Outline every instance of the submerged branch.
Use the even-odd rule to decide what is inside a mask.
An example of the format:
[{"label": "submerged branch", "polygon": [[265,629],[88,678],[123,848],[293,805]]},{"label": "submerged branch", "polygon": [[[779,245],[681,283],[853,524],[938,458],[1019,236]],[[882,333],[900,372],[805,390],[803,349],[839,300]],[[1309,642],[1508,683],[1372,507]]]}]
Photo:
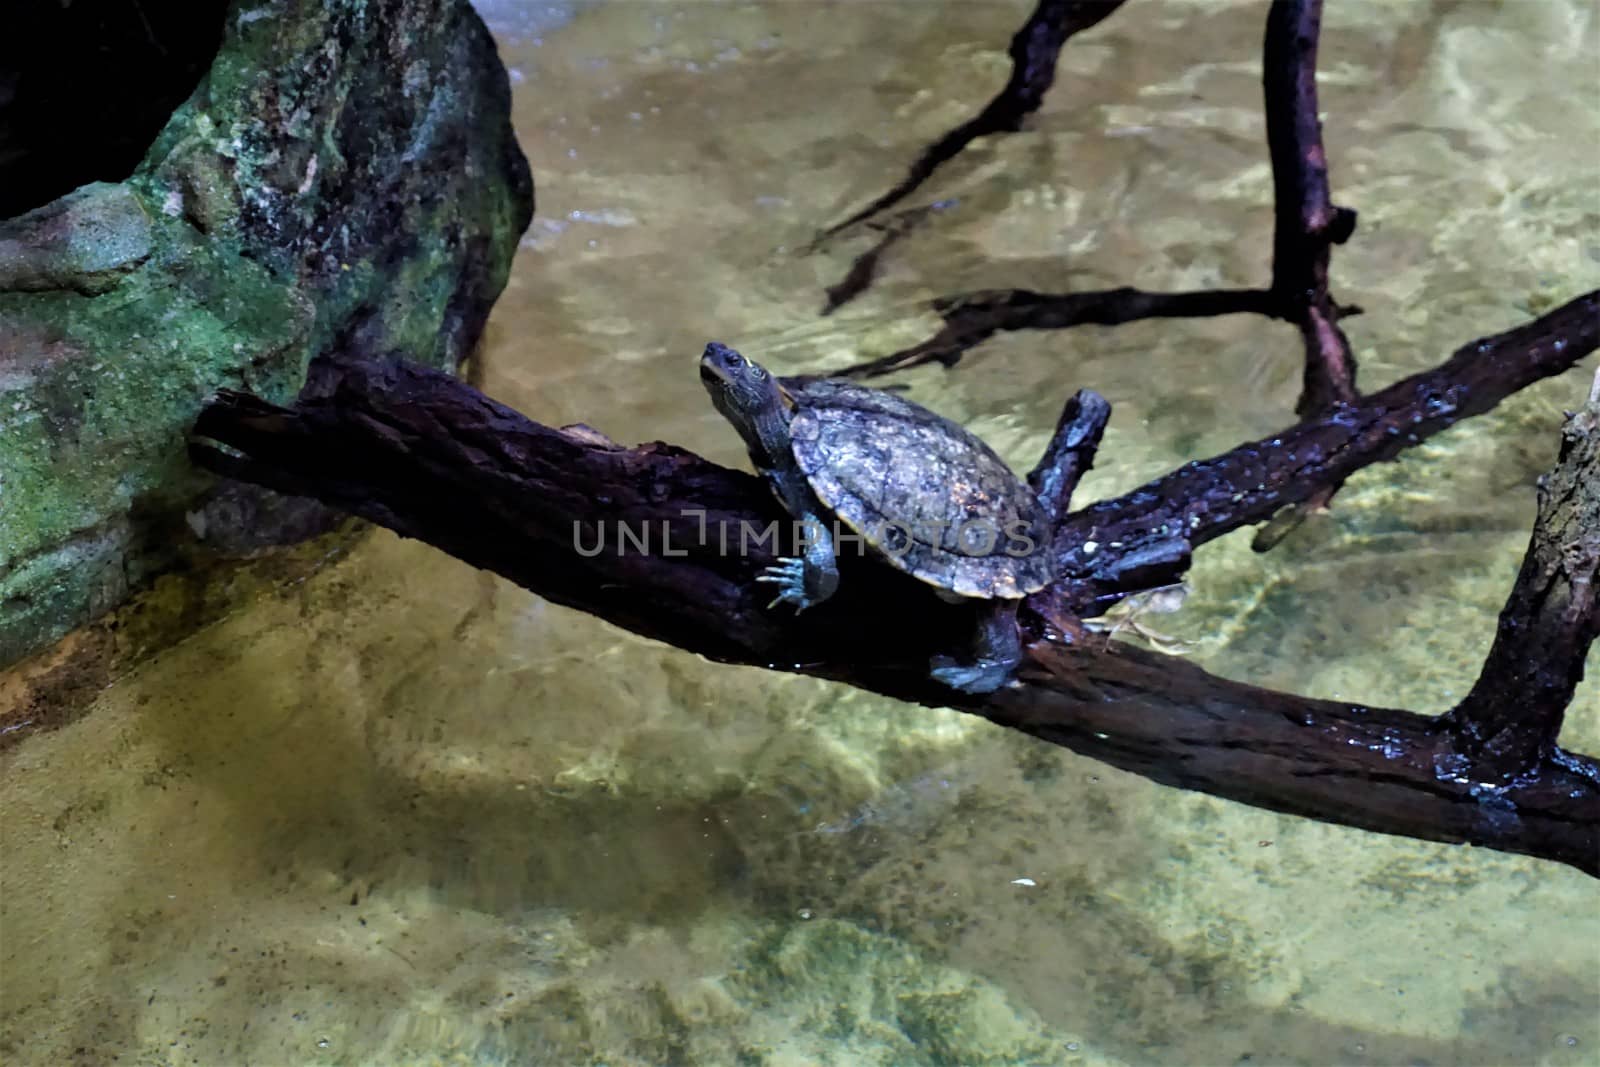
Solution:
[{"label": "submerged branch", "polygon": [[[1304,382],[1296,412],[1307,419],[1357,399],[1355,359],[1338,321],[1360,311],[1337,304],[1329,291],[1330,248],[1349,239],[1356,225],[1356,212],[1332,203],[1316,90],[1316,64],[1322,0],[1274,0],[1269,11],[1263,47],[1263,87],[1268,146],[1274,182],[1274,240],[1272,281],[1268,289],[1233,289],[1154,294],[1127,288],[1090,292],[1046,294],[1020,290],[991,290],[942,298],[933,304],[945,323],[937,335],[912,347],[850,367],[842,373],[852,377],[874,377],[931,363],[954,366],[964,353],[1001,330],[1058,329],[1084,324],[1115,325],[1143,319],[1253,313],[1295,324],[1303,338],[1305,357]],[[1312,506],[1326,503],[1338,486],[1328,486]]]},{"label": "submerged branch", "polygon": [[1080,293],[1051,294],[1020,290],[987,290],[941,298],[933,304],[945,323],[938,335],[911,348],[845,368],[838,375],[855,378],[876,377],[934,362],[953,367],[964,353],[998,332],[1028,329],[1057,329],[1086,324],[1115,325],[1147,318],[1208,317],[1241,313],[1274,314],[1275,302],[1268,290],[1228,289],[1165,293],[1124,287]]},{"label": "submerged branch", "polygon": [[[902,700],[959,708],[1153,779],[1268,808],[1420,839],[1472,843],[1554,859],[1600,875],[1600,765],[1550,747],[1486,795],[1481,783],[1500,781],[1497,752],[1460,752],[1449,724],[1413,713],[1306,699],[1215,678],[1187,663],[1098,639],[1085,642],[1054,587],[1026,602],[1027,652],[1015,683],[987,697],[965,697],[930,680],[926,663],[971,637],[973,606],[943,604],[925,585],[868,559],[842,558],[840,593],[802,616],[768,609],[755,577],[774,562],[775,546],[747,535],[788,520],[761,481],[661,443],[624,449],[583,426],[560,430],[541,426],[444,374],[393,362],[350,364],[325,393],[285,410],[244,394],[224,393],[204,410],[196,430],[192,455],[215,472],[322,500],[497,573],[555,602],[709,658],[834,679]],[[1548,349],[1560,349],[1567,365],[1595,343],[1595,295],[1501,336],[1392,391],[1379,421],[1339,429],[1338,417],[1285,432],[1305,440],[1298,471],[1276,491],[1291,498],[1321,478],[1393,455],[1422,435],[1489,406],[1520,385],[1559,370]],[[1243,499],[1266,473],[1253,445],[1169,476],[1196,499],[1189,535],[1194,544],[1241,520]],[[1147,488],[1075,513],[1059,546],[1112,527],[1138,531],[1152,513]],[[1104,414],[1087,393],[1065,411],[1052,450],[1074,448],[1086,464]],[[1102,561],[1140,552],[1105,539]],[[1065,500],[1065,485],[1041,488]]]},{"label": "submerged branch", "polygon": [[927,181],[941,165],[953,158],[980,136],[1020,130],[1022,121],[1039,107],[1046,92],[1052,86],[1060,50],[1068,38],[1099,23],[1117,9],[1124,0],[1039,0],[1037,7],[1014,36],[1008,51],[1013,66],[1008,82],[978,115],[952,130],[922,152],[901,182],[844,220],[828,228],[818,237],[813,246],[899,203]]},{"label": "submerged branch", "polygon": [[827,299],[820,312],[824,316],[830,315],[868,289],[875,279],[879,263],[888,250],[908,234],[933,212],[949,206],[949,202],[943,201],[901,212],[886,223],[873,225],[882,234],[874,245],[857,256],[843,279],[826,289]]}]

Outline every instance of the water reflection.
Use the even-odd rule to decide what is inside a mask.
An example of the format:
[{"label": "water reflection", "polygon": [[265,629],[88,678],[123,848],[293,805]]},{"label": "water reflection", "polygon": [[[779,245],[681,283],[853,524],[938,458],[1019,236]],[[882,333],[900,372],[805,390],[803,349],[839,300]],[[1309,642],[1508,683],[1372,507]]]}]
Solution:
[{"label": "water reflection", "polygon": [[[200,634],[106,691],[89,717],[3,756],[3,1030],[7,1060],[394,1063],[1582,1063],[1600,1046],[1591,883],[1555,865],[1345,831],[1167,790],[952,714],[895,705],[809,680],[712,665],[564,611],[414,544],[378,533],[345,560]],[[483,388],[547,423],[586,422],[622,441],[664,438],[737,466],[745,462],[691,371],[705,340],[722,336],[786,373],[819,372],[924,339],[936,326],[925,300],[969,287],[1242,286],[1264,278],[1271,223],[1256,74],[1260,5],[1135,3],[1067,49],[1060,86],[1027,135],[979,144],[927,191],[956,203],[898,243],[869,295],[823,320],[816,309],[860,247],[798,255],[819,227],[879,192],[929,138],[968,115],[999,82],[1019,9],[993,4],[483,4],[516,71],[516,121],[539,180],[539,214],[490,329]],[[1597,26],[1581,3],[1338,6],[1328,12],[1323,93],[1338,196],[1362,211],[1362,230],[1335,258],[1339,295],[1368,309],[1349,324],[1369,389],[1434,362],[1463,340],[1523,318],[1528,302],[1596,285],[1594,116],[1570,87],[1592,83]],[[1443,709],[1474,676],[1526,538],[1534,481],[1552,460],[1560,411],[1582,394],[1570,375],[1349,484],[1336,509],[1263,558],[1239,535],[1207,548],[1182,611],[1160,619],[1214,670],[1314,695]],[[1294,331],[1245,318],[996,337],[957,372],[907,375],[915,399],[965,422],[1025,470],[1072,389],[1091,384],[1117,407],[1088,496],[1104,495],[1285,424],[1299,384]],[[1571,718],[1569,743],[1600,748],[1596,669]]]}]

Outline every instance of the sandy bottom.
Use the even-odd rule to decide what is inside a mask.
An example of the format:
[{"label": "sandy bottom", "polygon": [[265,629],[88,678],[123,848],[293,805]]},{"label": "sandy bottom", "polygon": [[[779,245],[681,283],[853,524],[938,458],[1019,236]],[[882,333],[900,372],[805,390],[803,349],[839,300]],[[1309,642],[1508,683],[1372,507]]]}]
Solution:
[{"label": "sandy bottom", "polygon": [[[1589,1064],[1600,1062],[1600,916],[1593,880],[1551,863],[1349,831],[1173,791],[951,713],[901,706],[820,682],[721,666],[641,641],[380,531],[319,572],[176,646],[111,687],[81,721],[0,756],[0,1055],[6,1063],[273,1064]],[[665,439],[739,465],[738,442],[707,404],[691,364],[708,338],[734,343],[786,373],[820,371],[927,337],[929,297],[970,288],[1247,285],[1264,280],[1270,254],[1270,183],[1259,110],[1260,5],[1140,0],[1069,46],[1056,91],[1027,134],[979,144],[915,201],[952,200],[893,250],[872,293],[826,319],[817,310],[869,236],[810,256],[800,246],[896,177],[920,145],[971,113],[1006,77],[1005,46],[1025,4],[791,3],[484,4],[514,73],[517,125],[538,179],[538,211],[483,355],[484,389],[547,423],[584,421],[621,440]],[[1337,198],[1361,210],[1359,234],[1336,258],[1337,294],[1367,311],[1347,325],[1372,389],[1600,282],[1599,30],[1592,3],[1330,4],[1322,95]],[[1442,711],[1474,678],[1527,537],[1536,478],[1553,462],[1561,413],[1585,393],[1595,360],[1349,484],[1334,510],[1264,557],[1239,534],[1202,552],[1184,611],[1158,621],[1217,673],[1314,695]],[[966,422],[1025,469],[1072,389],[1093,385],[1116,410],[1086,501],[1290,423],[1299,377],[1298,337],[1288,327],[1238,318],[996,337],[954,371],[907,374],[913,397]],[[1600,749],[1600,654],[1564,740]]]}]

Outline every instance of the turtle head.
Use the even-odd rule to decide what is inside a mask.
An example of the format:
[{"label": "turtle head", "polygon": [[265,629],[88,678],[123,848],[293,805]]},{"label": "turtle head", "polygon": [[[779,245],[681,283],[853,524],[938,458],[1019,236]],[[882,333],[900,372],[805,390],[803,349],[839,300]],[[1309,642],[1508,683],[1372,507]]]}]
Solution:
[{"label": "turtle head", "polygon": [[736,427],[747,443],[753,444],[769,435],[773,424],[784,422],[787,397],[783,389],[765,368],[745,358],[735,349],[713,341],[706,346],[699,363],[699,374],[717,410]]}]

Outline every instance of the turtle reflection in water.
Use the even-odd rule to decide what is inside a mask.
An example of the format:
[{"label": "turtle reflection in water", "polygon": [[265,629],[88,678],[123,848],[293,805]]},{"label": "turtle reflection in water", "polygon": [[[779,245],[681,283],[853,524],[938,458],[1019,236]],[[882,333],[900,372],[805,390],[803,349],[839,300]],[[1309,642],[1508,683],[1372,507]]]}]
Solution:
[{"label": "turtle reflection in water", "polygon": [[800,612],[829,598],[839,585],[832,521],[837,518],[888,563],[930,585],[943,599],[988,601],[972,663],[937,656],[930,665],[933,679],[968,694],[992,692],[1007,682],[1023,654],[1015,615],[1019,600],[1053,580],[1050,545],[1053,520],[1047,508],[986,444],[957,424],[896,395],[841,380],[780,381],[730,347],[711,342],[700,359],[700,375],[718,411],[739,430],[757,470],[766,477],[779,501],[807,530],[802,557],[785,559],[758,578],[779,591],[771,606],[788,602]]}]

